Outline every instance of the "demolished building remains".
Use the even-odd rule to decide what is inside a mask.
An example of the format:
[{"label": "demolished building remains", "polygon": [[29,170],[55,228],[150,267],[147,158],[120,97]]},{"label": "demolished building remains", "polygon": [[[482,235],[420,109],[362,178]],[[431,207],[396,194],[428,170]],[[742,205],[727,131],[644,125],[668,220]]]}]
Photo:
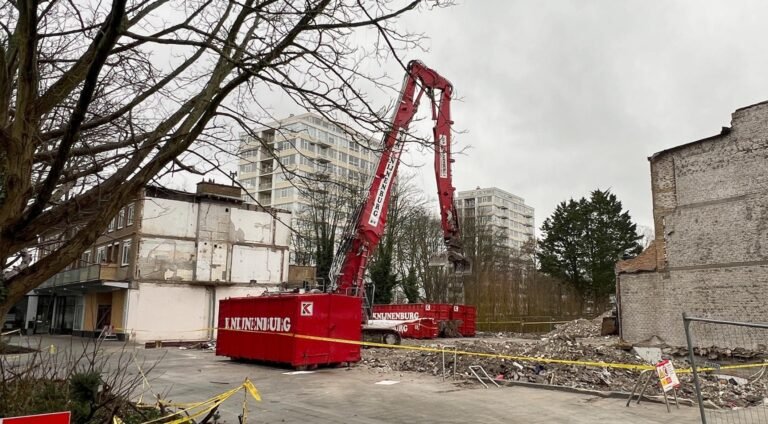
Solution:
[{"label": "demolished building remains", "polygon": [[[683,311],[694,316],[750,322],[765,322],[768,313],[768,187],[768,101],[735,110],[730,128],[723,128],[720,134],[659,152],[650,157],[655,240],[640,256],[617,264],[617,295],[622,339],[635,344],[655,337],[670,345],[681,346],[686,344],[682,318]],[[718,345],[718,340],[699,340],[705,346]]]}]

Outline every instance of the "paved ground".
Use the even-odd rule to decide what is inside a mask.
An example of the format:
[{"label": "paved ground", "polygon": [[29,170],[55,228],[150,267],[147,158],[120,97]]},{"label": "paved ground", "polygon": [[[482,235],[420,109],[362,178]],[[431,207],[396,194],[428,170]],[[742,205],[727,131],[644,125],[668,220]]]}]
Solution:
[{"label": "paved ground", "polygon": [[[321,370],[307,374],[290,374],[290,370],[236,362],[216,356],[210,351],[168,349],[137,349],[137,355],[148,362],[161,361],[150,375],[153,393],[168,393],[168,398],[181,403],[204,400],[238,385],[247,377],[252,380],[263,396],[263,403],[250,402],[249,422],[266,423],[414,423],[418,422],[451,423],[667,423],[699,423],[697,410],[686,406],[667,414],[664,405],[648,403],[626,408],[622,400],[543,390],[515,387],[484,389],[479,386],[468,387],[421,374],[409,373],[380,374],[361,367]],[[229,424],[235,424],[242,405],[242,394],[224,404],[221,417]],[[69,337],[47,337],[40,342],[44,345],[57,344],[62,348],[70,345]],[[120,342],[105,342],[105,352],[117,352],[123,347]],[[375,384],[385,380],[398,382],[390,385]],[[78,342],[72,345],[77,350]]]}]

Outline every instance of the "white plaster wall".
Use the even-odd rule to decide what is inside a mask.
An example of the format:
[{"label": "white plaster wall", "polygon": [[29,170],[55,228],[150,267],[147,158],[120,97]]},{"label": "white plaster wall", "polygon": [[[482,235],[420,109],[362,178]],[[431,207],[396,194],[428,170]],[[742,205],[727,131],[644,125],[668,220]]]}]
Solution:
[{"label": "white plaster wall", "polygon": [[139,243],[136,278],[141,279],[184,281],[190,281],[194,279],[194,273],[196,254],[195,242],[191,240],[185,240],[150,238],[143,237]]},{"label": "white plaster wall", "polygon": [[274,243],[278,246],[289,246],[291,238],[291,231],[286,224],[289,224],[291,221],[291,213],[278,213],[277,217],[280,221],[275,221],[276,231]]},{"label": "white plaster wall", "polygon": [[137,290],[129,290],[128,299],[128,309],[126,327],[132,334],[132,339],[141,342],[160,340],[204,340],[208,338],[210,292],[204,287],[184,285],[177,286],[153,283],[140,283]]},{"label": "white plaster wall", "polygon": [[204,240],[225,241],[229,239],[231,223],[230,220],[232,210],[231,205],[204,202],[199,203],[199,210],[198,214],[199,218],[198,224],[197,235],[200,240]]},{"label": "white plaster wall", "polygon": [[221,241],[203,240],[201,239],[198,243],[197,248],[196,281],[227,281],[228,275],[227,276],[228,251],[230,245]]},{"label": "white plaster wall", "polygon": [[272,216],[267,213],[262,212],[238,209],[233,209],[231,215],[230,239],[235,242],[242,243],[250,243],[271,244],[273,235],[273,221]]},{"label": "white plaster wall", "polygon": [[147,198],[143,204],[143,210],[141,220],[141,229],[144,234],[160,235],[192,238],[196,238],[197,214],[197,204],[189,202],[158,198]]},{"label": "white plaster wall", "polygon": [[287,262],[288,255],[286,250],[281,250],[263,247],[234,246],[233,251],[231,281],[236,282],[247,283],[253,280],[260,284],[278,284],[287,277]]}]

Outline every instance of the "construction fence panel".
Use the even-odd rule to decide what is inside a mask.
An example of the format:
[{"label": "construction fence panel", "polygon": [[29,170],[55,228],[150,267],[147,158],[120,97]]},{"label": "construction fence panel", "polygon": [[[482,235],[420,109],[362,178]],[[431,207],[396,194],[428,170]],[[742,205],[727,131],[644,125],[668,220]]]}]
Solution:
[{"label": "construction fence panel", "polygon": [[750,323],[692,317],[683,314],[688,353],[702,424],[734,423],[755,424],[768,423],[768,324]]}]

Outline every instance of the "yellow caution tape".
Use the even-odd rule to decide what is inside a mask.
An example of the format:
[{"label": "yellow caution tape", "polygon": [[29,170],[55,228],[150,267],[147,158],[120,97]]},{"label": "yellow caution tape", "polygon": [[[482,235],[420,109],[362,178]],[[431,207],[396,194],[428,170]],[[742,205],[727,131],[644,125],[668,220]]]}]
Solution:
[{"label": "yellow caution tape", "polygon": [[[270,332],[251,330],[245,330],[226,328],[204,328],[193,330],[184,330],[188,332],[217,330],[222,331],[264,334],[282,336],[310,340],[363,346],[440,353],[446,353],[469,356],[492,358],[528,362],[550,363],[555,364],[594,367],[642,371],[655,369],[654,365],[621,363],[597,361],[585,361],[527,356],[521,356],[491,353],[487,353],[420,346],[398,345],[326,337],[305,335],[293,333]],[[747,364],[727,365],[716,368],[697,368],[697,371],[703,372],[730,369],[753,368],[767,366],[767,363],[760,362]],[[678,373],[692,373],[691,368],[675,370]],[[526,322],[526,324],[548,324],[554,322]]]},{"label": "yellow caution tape", "polygon": [[244,384],[243,385],[246,390],[250,393],[252,397],[258,401],[261,401],[261,397],[260,394],[256,388],[250,380],[246,380]]},{"label": "yellow caution tape", "polygon": [[[191,403],[174,403],[158,401],[157,405],[174,407],[179,408],[179,410],[163,417],[157,418],[141,424],[148,424],[160,422],[183,414],[187,415],[164,423],[165,424],[180,424],[193,422],[194,419],[208,413],[235,394],[243,389],[256,400],[261,401],[261,397],[255,386],[247,377],[244,382],[239,386],[204,401]],[[153,405],[139,404],[138,407],[148,407]],[[196,412],[190,413],[190,412],[199,408],[204,408]],[[118,424],[117,421],[112,424]]]}]

